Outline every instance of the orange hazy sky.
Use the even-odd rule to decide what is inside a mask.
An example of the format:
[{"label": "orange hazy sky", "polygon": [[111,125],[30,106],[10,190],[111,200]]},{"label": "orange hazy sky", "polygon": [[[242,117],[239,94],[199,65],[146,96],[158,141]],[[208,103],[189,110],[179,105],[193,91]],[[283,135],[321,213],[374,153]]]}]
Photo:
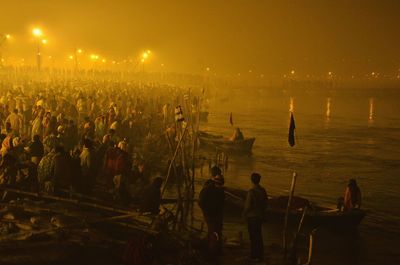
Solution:
[{"label": "orange hazy sky", "polygon": [[3,49],[11,56],[33,57],[34,44],[30,33],[33,26],[40,25],[50,41],[46,51],[62,58],[72,51],[75,46],[118,60],[128,57],[134,58],[144,49],[151,49],[154,53],[154,64],[164,63],[168,70],[198,73],[209,67],[218,73],[236,73],[250,70],[267,74],[277,74],[295,69],[305,73],[319,73],[329,71],[341,72],[388,71],[396,71],[400,66],[400,1],[340,0],[264,0],[252,1],[224,0],[181,1],[171,0],[150,1],[92,0],[0,0],[0,33],[10,33],[16,38]]}]

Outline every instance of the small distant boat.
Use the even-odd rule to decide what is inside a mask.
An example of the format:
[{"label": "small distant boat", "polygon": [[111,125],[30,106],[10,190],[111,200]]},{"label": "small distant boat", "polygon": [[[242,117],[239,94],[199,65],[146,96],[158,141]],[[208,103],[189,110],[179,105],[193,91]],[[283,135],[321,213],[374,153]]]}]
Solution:
[{"label": "small distant boat", "polygon": [[227,152],[241,154],[249,154],[252,152],[252,148],[255,140],[255,138],[245,138],[244,140],[240,140],[232,141],[223,137],[222,135],[216,135],[205,132],[199,132],[198,137],[200,142],[200,146],[207,148],[219,149]]},{"label": "small distant boat", "polygon": [[[335,207],[328,207],[315,204],[304,198],[296,196],[293,196],[288,218],[290,224],[298,224],[302,216],[304,208],[307,206],[308,209],[304,219],[304,226],[311,227],[324,227],[345,230],[358,228],[358,226],[366,215],[366,210],[358,209],[344,212],[339,210]],[[279,222],[283,223],[285,217],[287,204],[288,200],[288,196],[280,196],[278,197],[271,197],[268,201],[268,208],[266,214],[266,218],[267,222]],[[226,206],[228,214],[231,212],[235,213],[239,212],[243,209],[246,192],[247,191],[228,188],[226,188]]]}]

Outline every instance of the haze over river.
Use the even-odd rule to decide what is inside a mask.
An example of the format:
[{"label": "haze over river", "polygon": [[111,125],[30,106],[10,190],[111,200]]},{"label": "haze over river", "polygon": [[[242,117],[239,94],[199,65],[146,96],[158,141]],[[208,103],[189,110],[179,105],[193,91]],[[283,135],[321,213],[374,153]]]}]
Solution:
[{"label": "haze over river", "polygon": [[[338,90],[327,93],[272,93],[267,90],[234,90],[228,97],[217,96],[209,101],[209,122],[202,125],[202,129],[227,136],[232,135],[233,129],[229,123],[229,113],[233,112],[234,127],[240,127],[246,137],[256,137],[252,157],[230,157],[229,167],[225,177],[226,185],[246,189],[250,187],[249,175],[253,172],[258,172],[263,176],[262,183],[271,195],[288,194],[293,170],[298,173],[295,194],[305,197],[315,202],[335,205],[337,198],[343,194],[349,178],[355,178],[360,186],[363,197],[362,208],[367,209],[368,213],[361,225],[357,235],[348,236],[325,233],[318,238],[315,252],[316,264],[400,264],[399,251],[397,247],[400,237],[400,148],[400,92],[388,89],[366,90],[354,89]],[[291,149],[287,141],[289,118],[289,109],[293,110],[296,123],[296,145]]]}]

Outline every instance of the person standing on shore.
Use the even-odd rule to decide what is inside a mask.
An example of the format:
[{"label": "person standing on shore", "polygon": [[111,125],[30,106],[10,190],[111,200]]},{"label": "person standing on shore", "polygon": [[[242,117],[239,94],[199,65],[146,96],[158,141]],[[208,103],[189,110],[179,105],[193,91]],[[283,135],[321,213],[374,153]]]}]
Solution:
[{"label": "person standing on shore", "polygon": [[211,168],[211,178],[205,184],[199,195],[199,205],[203,213],[204,218],[207,225],[208,231],[208,253],[210,259],[214,259],[221,254],[222,250],[222,239],[223,217],[223,211],[225,198],[225,194],[223,186],[224,184],[224,179],[222,175],[219,167],[215,166]]},{"label": "person standing on shore", "polygon": [[243,213],[243,217],[246,218],[251,245],[251,251],[250,260],[255,262],[259,262],[263,261],[264,257],[264,249],[262,233],[262,223],[264,219],[268,203],[268,199],[266,190],[258,183],[260,183],[261,175],[257,173],[253,173],[251,176],[251,180],[254,186],[248,191],[246,199]]}]

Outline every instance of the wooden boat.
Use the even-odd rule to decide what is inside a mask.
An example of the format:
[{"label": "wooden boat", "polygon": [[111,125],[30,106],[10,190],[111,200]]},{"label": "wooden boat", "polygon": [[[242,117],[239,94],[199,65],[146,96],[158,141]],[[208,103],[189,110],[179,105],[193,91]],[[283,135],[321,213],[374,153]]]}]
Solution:
[{"label": "wooden boat", "polygon": [[[354,229],[358,226],[366,215],[366,210],[358,209],[346,212],[340,211],[335,207],[324,206],[313,203],[303,197],[293,196],[288,218],[290,224],[297,225],[299,222],[303,213],[304,208],[307,206],[307,210],[304,221],[304,225],[311,228],[320,227],[324,227],[343,230]],[[266,212],[266,222],[279,222],[283,223],[285,218],[288,196],[280,196],[278,197],[270,197],[268,201],[268,208]],[[242,212],[243,207],[246,194],[247,191],[227,188],[226,191],[226,205],[228,214],[231,212],[235,213]]]},{"label": "wooden boat", "polygon": [[247,138],[243,140],[232,141],[223,137],[222,135],[215,135],[205,132],[199,132],[198,135],[199,141],[201,146],[208,148],[219,149],[227,152],[234,153],[238,153],[249,154],[252,152],[252,148],[255,140],[255,138]]}]

